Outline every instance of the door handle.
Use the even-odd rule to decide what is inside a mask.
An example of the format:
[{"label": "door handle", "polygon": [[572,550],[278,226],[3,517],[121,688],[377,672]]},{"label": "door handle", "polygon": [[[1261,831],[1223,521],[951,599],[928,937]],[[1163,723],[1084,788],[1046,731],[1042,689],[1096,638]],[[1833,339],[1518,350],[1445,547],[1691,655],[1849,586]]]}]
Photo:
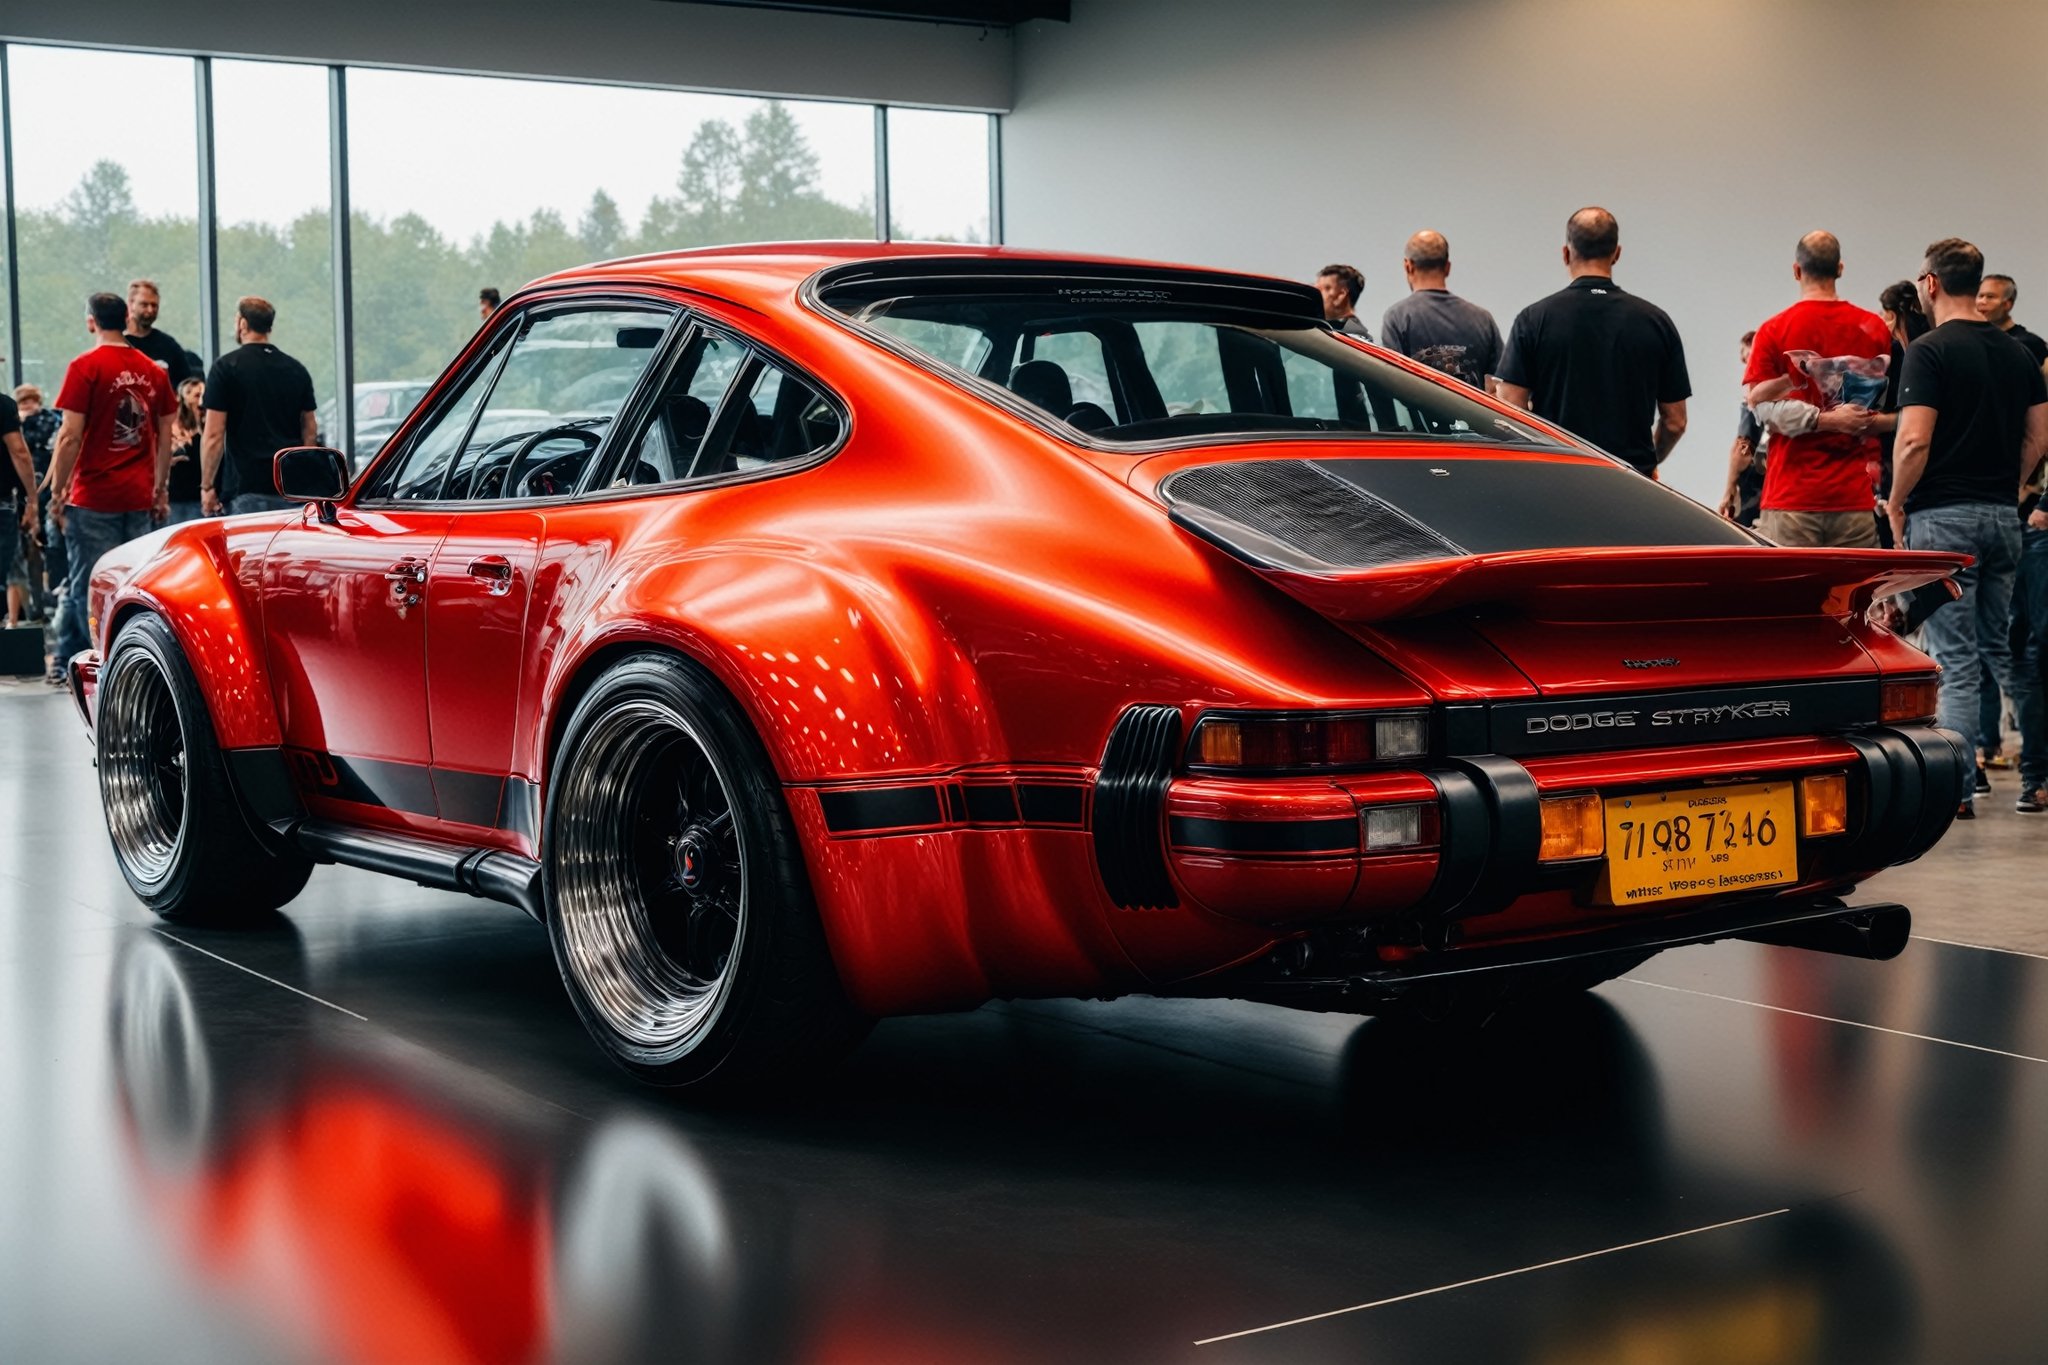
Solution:
[{"label": "door handle", "polygon": [[418,590],[426,582],[428,566],[424,560],[408,556],[401,559],[381,576],[390,584],[390,601],[401,608],[417,605],[422,598]]},{"label": "door handle", "polygon": [[490,596],[505,596],[511,591],[515,571],[509,561],[501,556],[491,555],[473,559],[466,570],[470,576],[487,584]]}]

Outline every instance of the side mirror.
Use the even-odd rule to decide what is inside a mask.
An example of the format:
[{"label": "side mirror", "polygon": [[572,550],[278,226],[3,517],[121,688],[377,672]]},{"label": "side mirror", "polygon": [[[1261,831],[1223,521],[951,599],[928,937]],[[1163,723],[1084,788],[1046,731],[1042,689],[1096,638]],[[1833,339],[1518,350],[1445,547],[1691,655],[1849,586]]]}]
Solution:
[{"label": "side mirror", "polygon": [[281,449],[274,455],[273,470],[275,484],[279,494],[288,499],[318,502],[320,519],[331,524],[335,519],[333,503],[346,494],[348,486],[348,462],[340,451],[322,446],[304,446]]}]

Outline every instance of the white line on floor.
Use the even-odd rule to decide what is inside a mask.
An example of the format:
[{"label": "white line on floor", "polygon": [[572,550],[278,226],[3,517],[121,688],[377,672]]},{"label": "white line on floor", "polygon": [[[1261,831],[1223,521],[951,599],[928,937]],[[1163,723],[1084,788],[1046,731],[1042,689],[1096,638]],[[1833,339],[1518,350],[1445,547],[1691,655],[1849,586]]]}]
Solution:
[{"label": "white line on floor", "polygon": [[151,926],[153,931],[174,942],[312,1001],[362,1022],[369,1022],[366,1017],[247,966],[178,937],[159,927]]},{"label": "white line on floor", "polygon": [[2025,1061],[2048,1064],[2048,1058],[2019,1053],[1837,1017],[1822,1015],[1785,1007],[1630,977],[1621,977],[1620,982],[1693,995],[1821,1021],[1845,1025]]},{"label": "white line on floor", "polygon": [[1528,1266],[1303,1317],[1199,1340],[1192,1344],[1202,1346],[1395,1304],[1507,1278],[1766,1219],[1791,1212],[1788,1207],[1769,1211]]},{"label": "white line on floor", "polygon": [[1957,946],[2048,961],[2048,955],[2041,954],[1990,945],[1942,939],[1924,935],[1911,935],[1913,939],[1950,946]]}]

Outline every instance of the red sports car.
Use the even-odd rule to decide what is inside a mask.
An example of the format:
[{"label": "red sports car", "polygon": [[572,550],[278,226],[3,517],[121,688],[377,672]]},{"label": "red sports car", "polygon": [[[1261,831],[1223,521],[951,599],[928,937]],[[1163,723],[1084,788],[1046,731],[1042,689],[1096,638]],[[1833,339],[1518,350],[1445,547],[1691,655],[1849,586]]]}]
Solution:
[{"label": "red sports car", "polygon": [[166,917],[247,915],[289,902],[318,861],[346,863],[514,903],[545,923],[575,1008],[614,1060],[665,1085],[779,1080],[846,1047],[875,1016],[971,1007],[992,997],[1207,993],[1350,1011],[1460,1016],[1606,979],[1665,946],[1735,936],[1888,956],[1903,946],[1908,912],[1841,899],[1862,878],[1929,849],[1955,815],[1969,765],[1955,736],[1935,728],[1932,662],[1864,616],[1875,597],[1945,580],[1967,561],[1943,554],[1777,549],[1522,411],[1328,328],[1313,288],[1244,275],[989,249],[809,245],[637,257],[545,278],[506,302],[352,485],[336,451],[280,451],[275,480],[301,510],[187,524],[130,543],[96,566],[90,612],[98,648],[71,661],[120,866],[139,897]]}]

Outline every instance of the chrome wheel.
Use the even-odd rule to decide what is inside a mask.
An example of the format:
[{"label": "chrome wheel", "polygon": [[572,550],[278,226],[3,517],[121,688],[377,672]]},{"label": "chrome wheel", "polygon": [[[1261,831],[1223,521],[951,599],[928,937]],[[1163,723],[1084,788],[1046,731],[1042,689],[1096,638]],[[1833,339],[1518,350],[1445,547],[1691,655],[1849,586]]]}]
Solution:
[{"label": "chrome wheel", "polygon": [[548,853],[555,890],[554,911],[567,966],[606,1025],[624,1042],[652,1054],[687,1051],[724,1003],[747,924],[747,861],[728,783],[702,740],[677,710],[658,700],[634,696],[617,702],[593,720],[556,792],[555,833]]},{"label": "chrome wheel", "polygon": [[103,680],[97,723],[102,736],[98,764],[106,816],[116,851],[132,876],[145,884],[163,881],[186,837],[185,818],[190,796],[185,739],[170,683],[157,660],[141,649],[124,652]]}]

